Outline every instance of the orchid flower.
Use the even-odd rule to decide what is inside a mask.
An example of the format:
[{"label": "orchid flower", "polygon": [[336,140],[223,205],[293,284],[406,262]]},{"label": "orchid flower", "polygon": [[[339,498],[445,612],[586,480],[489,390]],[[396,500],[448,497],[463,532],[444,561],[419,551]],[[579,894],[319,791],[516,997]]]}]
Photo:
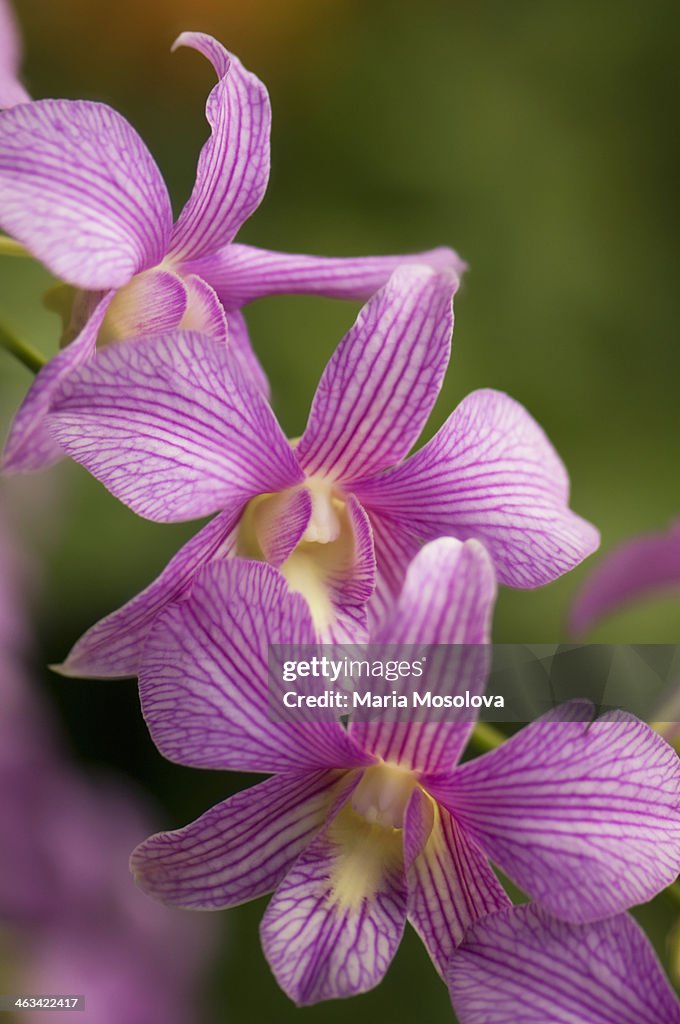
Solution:
[{"label": "orchid flower", "polygon": [[[52,300],[66,314],[60,352],[39,372],[14,421],[4,455],[4,472],[39,469],[57,460],[59,452],[43,425],[58,382],[92,357],[104,343],[182,327],[200,330],[224,342],[228,335],[232,353],[266,392],[266,380],[252,350],[240,307],[260,296],[288,292],[366,299],[405,257],[330,259],[270,252],[232,243],[237,231],[261,203],[269,177],[270,106],[265,86],[216,40],[201,33],[182,33],[174,45],[195,48],[211,62],[219,80],[207,99],[206,114],[212,133],[200,154],[194,190],[174,226],[168,192],[158,167],[138,134],[122,116],[103,103],[49,99],[26,103],[27,96],[8,87],[0,96],[16,104],[0,113],[0,226],[69,287]],[[409,260],[462,271],[464,263],[448,248],[410,256]],[[15,81],[17,44],[7,20],[4,65],[10,84]]]},{"label": "orchid flower", "polygon": [[666,533],[647,533],[623,542],[602,558],[591,572],[578,594],[572,607],[571,626],[574,633],[580,635],[585,633],[602,619],[635,601],[659,593],[680,589],[680,521],[674,523]]},{"label": "orchid flower", "polygon": [[[315,630],[306,602],[288,590],[284,576],[266,564],[235,559],[202,569],[190,595],[167,609],[153,624],[140,679],[141,706],[155,743],[165,757],[190,766],[274,774],[265,781],[226,800],[183,829],[150,837],[132,854],[132,868],[142,889],[164,902],[189,908],[223,909],[274,891],[260,928],[264,952],[280,985],[298,1005],[365,992],[381,981],[410,919],[441,975],[471,922],[509,904],[487,857],[552,913],[578,923],[607,917],[655,894],[674,878],[680,864],[679,765],[677,755],[649,727],[625,714],[612,714],[593,722],[571,720],[572,711],[544,716],[492,752],[461,765],[459,759],[474,724],[461,718],[404,723],[292,721],[272,712],[267,693],[268,644],[314,644]],[[410,565],[400,597],[375,637],[379,643],[487,644],[496,579],[489,555],[480,543],[444,538],[426,545]],[[456,694],[465,683],[455,672],[445,683]]]},{"label": "orchid flower", "polygon": [[460,1024],[651,1024],[680,1024],[680,1004],[664,975],[653,948],[631,916],[621,915],[589,925],[574,925],[553,919],[537,906],[523,905],[492,914],[471,927],[449,967],[449,982],[453,1004]]},{"label": "orchid flower", "polygon": [[420,433],[437,398],[449,357],[456,277],[405,265],[371,298],[325,367],[302,438],[291,447],[262,397],[236,373],[224,348],[196,334],[175,335],[110,347],[95,362],[67,378],[56,397],[50,424],[59,444],[138,514],[163,522],[222,512],[179,552],[158,579],[137,598],[95,626],[77,644],[62,669],[67,675],[120,676],[135,674],[148,627],[164,605],[187,591],[200,565],[233,554],[263,559],[282,569],[292,588],[306,596],[319,634],[326,639],[362,641],[400,590],[408,562],[424,542],[442,535],[479,538],[490,550],[500,581],[513,586],[535,586],[557,578],[597,546],[597,530],[569,510],[567,472],[541,429],[523,408],[503,393],[481,390],[468,396],[427,446],[402,462]]}]

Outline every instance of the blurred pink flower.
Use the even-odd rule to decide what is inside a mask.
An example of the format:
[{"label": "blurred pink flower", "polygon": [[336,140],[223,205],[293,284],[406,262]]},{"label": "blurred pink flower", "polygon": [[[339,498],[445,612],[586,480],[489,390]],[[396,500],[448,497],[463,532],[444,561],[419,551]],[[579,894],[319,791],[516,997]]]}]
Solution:
[{"label": "blurred pink flower", "polygon": [[[121,783],[106,779],[86,778],[65,758],[47,712],[30,683],[24,661],[27,640],[26,617],[22,615],[24,575],[16,541],[3,518],[0,522],[0,811],[3,833],[0,849],[0,924],[4,938],[10,939],[9,976],[3,973],[3,988],[11,982],[15,994],[45,994],[84,995],[86,1024],[183,1024],[198,1017],[196,988],[205,960],[211,956],[212,930],[205,918],[168,911],[143,895],[134,885],[128,871],[129,850],[149,831],[149,817],[138,796]],[[42,1022],[45,1013],[22,1011],[21,1019],[28,1024]]]}]

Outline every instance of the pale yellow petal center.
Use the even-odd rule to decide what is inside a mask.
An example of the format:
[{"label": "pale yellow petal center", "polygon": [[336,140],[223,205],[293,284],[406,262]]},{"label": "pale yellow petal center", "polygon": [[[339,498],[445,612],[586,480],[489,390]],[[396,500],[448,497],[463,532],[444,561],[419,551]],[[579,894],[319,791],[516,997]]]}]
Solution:
[{"label": "pale yellow petal center", "polygon": [[418,781],[412,772],[388,763],[381,763],[367,769],[351,798],[333,821],[328,834],[334,851],[330,872],[330,902],[348,910],[357,910],[364,900],[370,900],[381,890],[400,884],[404,866],[403,833],[405,811],[412,793],[418,786]]},{"label": "pale yellow petal center", "polygon": [[[346,503],[330,482],[310,476],[302,486],[310,496],[312,508],[309,522],[297,546],[280,565],[280,570],[286,578],[292,591],[301,594],[308,603],[316,629],[322,633],[331,625],[334,616],[333,601],[333,585],[340,584],[344,575],[351,572],[356,556],[356,540],[353,526]],[[274,494],[260,495],[248,503],[240,523],[235,551],[237,555],[267,561],[269,553],[274,550],[277,532],[282,528],[282,520],[294,490]]]}]

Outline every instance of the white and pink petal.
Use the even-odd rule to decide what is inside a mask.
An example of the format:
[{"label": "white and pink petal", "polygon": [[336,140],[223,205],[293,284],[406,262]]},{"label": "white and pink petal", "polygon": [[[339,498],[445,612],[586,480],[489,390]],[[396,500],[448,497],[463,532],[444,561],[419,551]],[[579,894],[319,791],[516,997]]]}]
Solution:
[{"label": "white and pink petal", "polygon": [[247,323],[242,313],[236,310],[230,310],[227,317],[228,329],[228,339],[233,353],[240,365],[245,377],[253,382],[256,387],[268,398],[270,394],[269,382],[265,372],[251,344]]},{"label": "white and pink petal", "polygon": [[381,981],[400,943],[406,920],[406,897],[400,834],[394,830],[375,829],[360,818],[346,804],[328,827],[305,849],[279,886],[267,909],[261,924],[261,938],[265,954],[279,984],[298,1006],[309,1005],[328,999],[348,997],[371,989]]},{"label": "white and pink petal", "polygon": [[291,594],[283,575],[267,564],[234,558],[209,565],[196,577],[190,594],[157,617],[147,639],[140,676],[141,707],[155,744],[169,760],[197,767],[262,772],[314,770],[318,768],[347,768],[373,762],[351,740],[339,723],[294,719],[278,699],[278,693],[268,691],[270,645],[314,645],[315,635],[306,601],[297,594]]},{"label": "white and pink petal", "polygon": [[382,475],[353,483],[352,490],[372,514],[381,512],[428,539],[447,534],[462,539],[475,538],[483,542],[491,554],[500,582],[516,587],[534,587],[548,583],[574,567],[597,548],[600,536],[594,527],[571,511],[568,505],[569,482],[565,467],[540,426],[519,403],[499,391],[479,390],[467,396],[430,442],[398,467]]},{"label": "white and pink petal", "polygon": [[652,946],[636,922],[626,914],[590,925],[575,925],[557,921],[533,905],[523,905],[488,916],[473,927],[449,965],[449,985],[454,1008],[461,1024],[620,1024],[680,1024],[680,1004],[665,976]]},{"label": "white and pink petal", "polygon": [[535,721],[488,754],[465,763],[452,774],[426,780],[428,791],[449,810],[470,836],[508,877],[553,915],[579,924],[613,915],[648,900],[676,879],[680,868],[680,760],[674,750],[646,724],[622,712],[610,712],[593,721],[584,702],[571,702]]},{"label": "white and pink petal", "polygon": [[224,310],[216,294],[210,285],[201,278],[190,273],[182,278],[186,289],[187,297],[186,309],[180,327],[196,331],[224,342],[227,338],[227,322]]},{"label": "white and pink petal", "polygon": [[273,891],[302,851],[313,839],[324,822],[343,782],[343,773],[318,771],[310,773],[278,775],[238,793],[212,808],[192,823],[178,830],[153,835],[138,846],[131,856],[131,869],[139,886],[148,894],[165,903],[193,909],[212,910],[231,907]]},{"label": "white and pink petal", "polygon": [[[496,592],[495,576],[489,556],[481,544],[475,541],[460,542],[452,538],[442,538],[423,547],[409,567],[403,589],[394,608],[372,639],[372,643],[384,648],[386,657],[410,661],[419,656],[427,659],[423,686],[432,693],[449,694],[483,691],[486,681],[491,618]],[[473,726],[470,711],[432,709],[419,712],[417,721],[351,721],[350,734],[365,749],[384,759],[424,774],[453,770],[464,748]]]},{"label": "white and pink petal", "polygon": [[394,608],[405,580],[408,567],[423,545],[422,539],[406,528],[402,523],[392,520],[387,516],[372,510],[369,516],[373,539],[376,567],[376,585],[367,607],[370,636],[374,635]]},{"label": "white and pink petal", "polygon": [[453,320],[452,301],[459,280],[452,274],[437,274],[428,268],[406,265],[394,271],[385,286],[368,301],[327,365],[315,394],[307,425],[296,451],[304,472],[348,485],[352,480],[377,472],[402,460],[419,435],[437,398],[449,358]]},{"label": "white and pink petal", "polygon": [[[510,902],[484,855],[461,827],[444,808],[437,808],[432,829],[421,851],[415,856],[408,872],[408,919],[420,936],[439,974],[445,977],[450,959],[469,926],[478,919],[508,906]],[[411,839],[407,818],[405,832],[405,844]]]},{"label": "white and pink petal", "polygon": [[206,114],[212,133],[200,154],[194,188],[174,227],[169,252],[171,260],[176,263],[205,256],[231,241],[243,223],[260,204],[268,184],[270,157],[269,142],[271,115],[268,95],[265,86],[215,39],[203,33],[184,32],[175,41],[174,48],[188,46],[200,52],[212,63],[219,81],[208,96]]},{"label": "white and pink petal", "polygon": [[126,286],[118,290],[113,297],[97,340],[99,346],[113,341],[134,338],[144,335],[164,333],[178,327],[182,322],[186,312],[188,299],[186,285],[175,273],[158,268],[154,268],[136,275]]},{"label": "white and pink petal", "polygon": [[228,311],[235,310],[259,298],[279,294],[312,294],[341,299],[356,299],[367,300],[384,285],[394,270],[405,264],[425,265],[435,270],[462,275],[466,268],[464,261],[451,249],[442,247],[428,251],[402,255],[336,258],[301,254],[289,254],[232,243],[207,256],[190,263],[191,269],[211,283]]},{"label": "white and pink petal", "polygon": [[225,343],[193,332],[181,331],[107,346],[94,362],[65,379],[53,404],[49,428],[66,452],[99,479],[111,492],[141,516],[164,522],[187,520],[229,508],[241,508],[256,494],[284,489],[304,479],[293,452],[263,395],[244,379]]},{"label": "white and pink petal", "polygon": [[173,220],[166,186],[155,162],[137,133],[120,114],[103,104],[86,101],[44,100],[20,104],[0,113],[0,226],[47,266],[53,274],[76,287],[95,290],[123,287],[134,275],[161,262],[166,252]]}]

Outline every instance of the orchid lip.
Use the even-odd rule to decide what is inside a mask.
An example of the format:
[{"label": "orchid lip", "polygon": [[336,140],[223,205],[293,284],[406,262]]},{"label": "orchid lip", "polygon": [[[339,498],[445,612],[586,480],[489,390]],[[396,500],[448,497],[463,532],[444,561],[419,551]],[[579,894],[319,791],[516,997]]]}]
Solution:
[{"label": "orchid lip", "polygon": [[[239,529],[236,553],[245,557],[273,562],[287,579],[291,591],[301,593],[307,601],[317,630],[323,632],[333,623],[332,579],[351,559],[356,540],[345,501],[339,497],[332,483],[318,477],[309,477],[304,483],[288,491],[259,495],[246,505]],[[307,522],[302,525],[296,538],[292,532],[290,546],[277,551],[280,562],[272,556],[271,535],[285,533],[284,525],[290,514],[290,501],[304,492],[309,500]]]}]

